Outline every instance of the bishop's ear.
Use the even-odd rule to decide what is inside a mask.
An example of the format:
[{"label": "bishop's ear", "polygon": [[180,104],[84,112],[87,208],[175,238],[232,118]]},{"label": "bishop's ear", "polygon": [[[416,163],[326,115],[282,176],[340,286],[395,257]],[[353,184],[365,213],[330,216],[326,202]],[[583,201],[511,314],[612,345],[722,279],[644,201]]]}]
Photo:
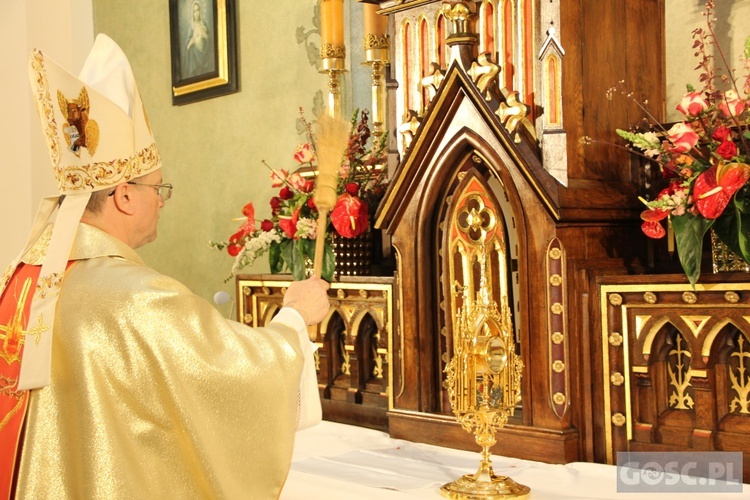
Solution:
[{"label": "bishop's ear", "polygon": [[132,184],[124,183],[116,186],[113,192],[112,196],[116,210],[128,215],[133,215],[135,211],[135,189],[138,187]]}]

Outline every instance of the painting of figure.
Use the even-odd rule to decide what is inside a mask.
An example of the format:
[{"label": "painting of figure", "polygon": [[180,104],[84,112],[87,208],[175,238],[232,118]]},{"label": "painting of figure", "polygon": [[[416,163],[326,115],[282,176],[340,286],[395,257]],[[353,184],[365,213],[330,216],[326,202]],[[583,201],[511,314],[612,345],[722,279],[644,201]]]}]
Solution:
[{"label": "painting of figure", "polygon": [[238,91],[236,9],[235,0],[169,0],[170,34],[172,81],[172,96],[174,105],[181,105],[233,93]]},{"label": "painting of figure", "polygon": [[213,2],[209,0],[180,0],[178,7],[179,24],[180,56],[181,79],[188,79],[216,71],[216,57],[215,53],[216,37]]}]

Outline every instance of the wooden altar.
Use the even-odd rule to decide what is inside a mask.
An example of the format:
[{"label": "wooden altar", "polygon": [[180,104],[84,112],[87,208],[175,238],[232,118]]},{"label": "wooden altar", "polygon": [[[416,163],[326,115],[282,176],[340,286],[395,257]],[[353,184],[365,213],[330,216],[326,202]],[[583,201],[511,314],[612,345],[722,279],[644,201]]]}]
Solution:
[{"label": "wooden altar", "polygon": [[[649,257],[639,229],[637,199],[640,171],[627,154],[612,148],[583,148],[582,136],[611,139],[615,128],[639,119],[623,102],[606,101],[606,90],[621,79],[661,102],[663,55],[633,33],[653,33],[660,45],[662,5],[659,1],[609,2],[536,2],[528,0],[508,9],[510,2],[380,2],[392,20],[393,58],[392,71],[400,86],[393,89],[394,121],[399,124],[399,161],[377,216],[377,225],[391,235],[396,258],[400,298],[394,332],[394,384],[399,387],[388,415],[391,436],[474,450],[473,438],[455,424],[443,385],[455,310],[451,287],[471,286],[474,263],[451,235],[467,230],[466,221],[478,235],[503,225],[494,247],[493,293],[510,301],[517,344],[525,366],[521,403],[514,420],[499,432],[495,453],[548,462],[594,460],[595,430],[588,424],[599,409],[585,403],[591,386],[585,375],[591,362],[585,339],[598,309],[578,292],[586,287],[588,274],[594,271],[617,275],[636,271]],[[617,53],[619,64],[600,64]],[[421,64],[434,55],[436,65]],[[424,47],[432,40],[443,40],[434,47]]]},{"label": "wooden altar", "polygon": [[[476,451],[473,437],[460,428],[452,414],[444,384],[456,307],[455,288],[474,286],[476,264],[456,235],[485,238],[491,245],[492,295],[511,304],[517,348],[525,366],[521,401],[514,418],[499,433],[495,454],[554,463],[581,461],[613,463],[616,450],[743,451],[745,482],[750,476],[750,380],[745,359],[750,360],[750,279],[745,275],[704,275],[695,290],[679,275],[665,247],[646,240],[640,230],[638,194],[647,194],[652,180],[626,152],[583,143],[615,139],[614,130],[636,123],[642,116],[624,100],[607,100],[607,90],[619,81],[649,97],[655,117],[664,115],[663,1],[463,1],[380,1],[381,13],[388,15],[390,39],[389,110],[393,133],[391,183],[376,216],[376,225],[391,237],[397,270],[383,306],[389,313],[373,313],[366,339],[359,340],[347,311],[328,316],[317,340],[322,347],[319,380],[326,418],[384,429],[393,437]],[[272,308],[260,313],[253,301],[280,301],[268,278],[243,277],[237,284],[250,325],[271,314]],[[348,287],[385,286],[379,278],[362,278],[354,284],[344,280],[331,286],[332,311],[346,311],[343,300],[351,298]],[[372,378],[372,352],[380,352],[388,367],[382,378]],[[361,365],[345,374],[353,358]]]}]

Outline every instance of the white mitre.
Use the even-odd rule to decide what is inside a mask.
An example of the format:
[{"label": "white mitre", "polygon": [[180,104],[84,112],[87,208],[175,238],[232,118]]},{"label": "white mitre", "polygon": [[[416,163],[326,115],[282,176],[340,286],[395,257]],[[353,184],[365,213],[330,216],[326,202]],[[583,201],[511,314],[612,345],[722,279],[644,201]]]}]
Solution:
[{"label": "white mitre", "polygon": [[27,338],[24,345],[18,390],[38,388],[49,385],[53,326],[56,306],[76,230],[92,192],[108,189],[161,168],[161,161],[129,62],[120,47],[107,36],[99,34],[79,76],[72,75],[40,51],[35,49],[30,56],[29,75],[36,106],[58,187],[60,196],[45,198],[40,205],[27,246],[0,281],[0,295],[21,259],[42,235],[54,210],[58,211],[32,302],[29,326],[37,335]]}]

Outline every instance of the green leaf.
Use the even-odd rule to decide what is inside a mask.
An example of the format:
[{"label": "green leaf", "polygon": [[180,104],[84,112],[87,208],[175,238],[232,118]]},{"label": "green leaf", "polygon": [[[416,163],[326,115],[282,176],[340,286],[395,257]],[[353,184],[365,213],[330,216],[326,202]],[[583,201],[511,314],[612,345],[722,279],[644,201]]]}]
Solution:
[{"label": "green leaf", "polygon": [[321,277],[328,282],[332,281],[336,265],[335,260],[335,256],[332,248],[330,244],[326,243],[324,247],[324,254]]},{"label": "green leaf", "polygon": [[305,266],[304,241],[305,240],[299,239],[297,240],[293,240],[293,249],[291,253],[291,263],[290,268],[295,281],[305,280]]},{"label": "green leaf", "polygon": [[284,263],[281,256],[281,244],[277,243],[272,243],[269,248],[269,263],[270,269],[272,274],[277,274],[282,272]]},{"label": "green leaf", "polygon": [[749,262],[750,252],[750,214],[748,214],[745,205],[735,197],[732,203],[716,221],[713,227],[716,234],[723,243],[734,253],[743,257],[743,259]]},{"label": "green leaf", "polygon": [[703,240],[706,233],[714,223],[714,220],[708,220],[701,216],[696,216],[688,213],[681,216],[671,217],[672,226],[674,230],[679,259],[682,267],[691,284],[695,285],[699,278],[702,253]]},{"label": "green leaf", "polygon": [[279,244],[280,250],[280,255],[283,262],[287,269],[292,270],[293,260],[293,250],[294,252],[293,240],[285,239]]},{"label": "green leaf", "polygon": [[315,259],[314,258],[315,240],[307,239],[299,239],[298,242],[299,247],[302,254],[311,260]]}]

